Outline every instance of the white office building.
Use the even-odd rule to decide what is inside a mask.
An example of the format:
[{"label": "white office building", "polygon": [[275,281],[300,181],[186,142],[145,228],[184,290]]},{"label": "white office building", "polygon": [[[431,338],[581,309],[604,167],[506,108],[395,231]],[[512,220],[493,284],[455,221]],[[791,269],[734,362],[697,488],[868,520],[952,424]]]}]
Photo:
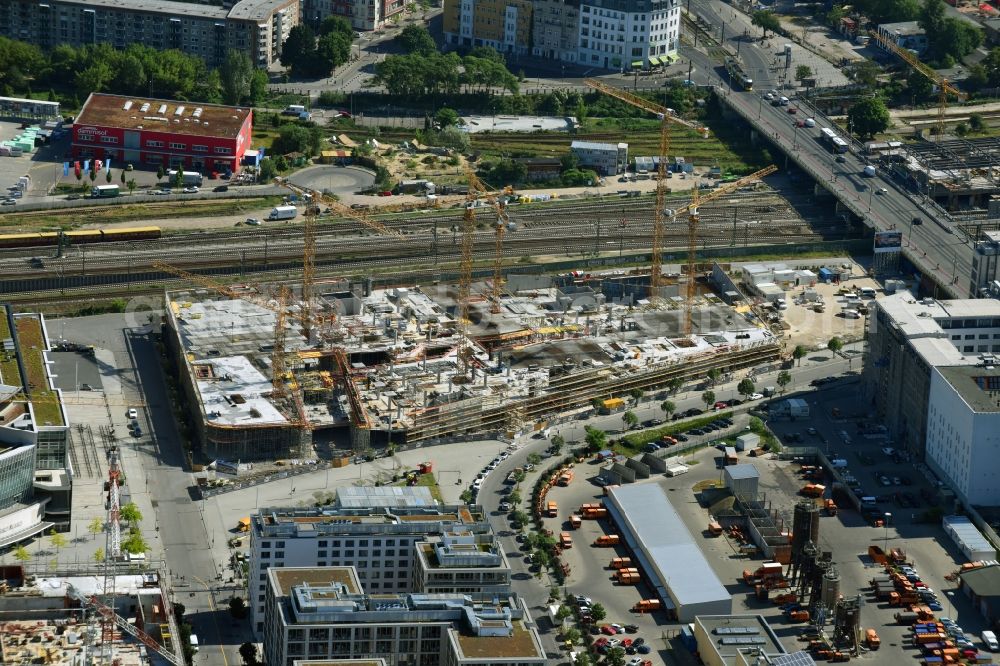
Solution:
[{"label": "white office building", "polygon": [[416,501],[422,488],[404,489],[413,492],[413,496],[397,498],[394,506],[384,505],[383,498],[374,496],[368,507],[357,506],[357,488],[351,488],[352,497],[339,498],[333,506],[317,508],[266,508],[250,516],[250,550],[248,579],[251,625],[258,634],[263,630],[267,569],[273,567],[306,567],[355,566],[360,581],[371,594],[392,594],[411,591],[416,554],[415,544],[431,536],[454,532],[470,535],[490,533],[489,522],[479,506],[442,506]]},{"label": "white office building", "polygon": [[977,506],[1000,506],[1000,458],[995,454],[1000,448],[1000,370],[996,366],[1000,358],[988,358],[976,365],[934,367],[932,371],[927,426],[927,462],[950,486],[962,501]]},{"label": "white office building", "polygon": [[675,57],[678,49],[681,14],[679,0],[586,0],[580,4],[579,13],[578,63],[608,69],[628,69],[668,63]]},{"label": "white office building", "polygon": [[595,170],[601,175],[607,176],[625,172],[628,164],[628,143],[613,144],[584,141],[572,141],[571,146],[571,151],[577,158],[581,167]]}]

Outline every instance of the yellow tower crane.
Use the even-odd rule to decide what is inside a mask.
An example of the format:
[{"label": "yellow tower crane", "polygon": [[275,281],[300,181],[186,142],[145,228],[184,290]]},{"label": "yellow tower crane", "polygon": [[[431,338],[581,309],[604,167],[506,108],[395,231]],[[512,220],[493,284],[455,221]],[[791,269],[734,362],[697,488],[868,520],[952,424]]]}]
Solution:
[{"label": "yellow tower crane", "polygon": [[938,115],[936,126],[938,140],[943,136],[944,123],[948,106],[948,96],[953,96],[960,101],[967,99],[968,95],[954,86],[944,77],[939,74],[933,69],[919,60],[915,54],[909,50],[900,47],[884,35],[874,31],[869,31],[869,35],[884,48],[897,56],[916,71],[928,79],[937,86],[939,98]]},{"label": "yellow tower crane", "polygon": [[[483,196],[487,202],[494,210],[497,216],[497,220],[494,227],[495,231],[495,246],[493,262],[493,279],[491,293],[491,312],[496,313],[500,312],[500,306],[503,283],[503,247],[504,237],[507,231],[513,229],[505,204],[501,199],[502,194],[492,189],[481,180],[471,169],[467,169],[466,173],[470,188],[470,196],[474,191],[478,194]],[[471,264],[471,251],[470,253],[470,266]]]},{"label": "yellow tower crane", "polygon": [[656,184],[656,200],[654,212],[651,257],[650,297],[655,300],[659,300],[662,275],[662,247],[664,232],[663,225],[665,212],[666,186],[666,167],[670,145],[670,134],[671,124],[678,124],[695,130],[707,138],[707,129],[697,124],[677,117],[673,110],[623,90],[594,79],[585,79],[584,83],[597,91],[654,114],[661,120],[661,127]]}]

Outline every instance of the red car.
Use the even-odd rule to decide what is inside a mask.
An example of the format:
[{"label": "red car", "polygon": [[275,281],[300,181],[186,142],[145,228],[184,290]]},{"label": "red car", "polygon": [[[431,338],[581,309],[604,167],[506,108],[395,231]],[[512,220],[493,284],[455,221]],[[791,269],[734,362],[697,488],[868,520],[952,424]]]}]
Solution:
[{"label": "red car", "polygon": [[727,402],[723,401],[719,401],[714,404],[714,408],[715,410],[719,410],[727,408],[729,406]]},{"label": "red car", "polygon": [[600,637],[594,642],[594,646],[598,648],[602,647],[608,643],[608,639],[605,637]]},{"label": "red car", "polygon": [[602,625],[599,630],[604,634],[613,636],[618,633],[616,629],[610,625]]},{"label": "red car", "polygon": [[619,646],[623,648],[627,648],[631,646],[633,642],[632,639],[628,638],[623,638],[621,641]]},{"label": "red car", "polygon": [[793,107],[789,107],[787,110],[787,113],[793,115],[797,113],[797,108]]}]

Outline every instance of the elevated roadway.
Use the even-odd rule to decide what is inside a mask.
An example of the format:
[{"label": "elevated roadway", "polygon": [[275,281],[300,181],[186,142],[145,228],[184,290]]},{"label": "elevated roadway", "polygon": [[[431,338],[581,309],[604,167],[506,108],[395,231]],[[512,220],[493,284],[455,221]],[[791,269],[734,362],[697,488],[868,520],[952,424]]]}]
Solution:
[{"label": "elevated roadway", "polygon": [[[714,85],[725,107],[740,116],[763,138],[816,181],[818,186],[836,200],[838,207],[850,212],[874,230],[897,230],[903,233],[903,254],[923,276],[925,288],[946,297],[975,297],[979,285],[972,283],[974,247],[958,231],[956,224],[941,208],[921,195],[906,191],[897,183],[879,173],[873,178],[862,177],[862,170],[867,163],[859,143],[854,142],[841,163],[818,139],[820,128],[835,126],[828,118],[805,100],[794,99],[792,105],[800,110],[793,116],[785,107],[773,107],[763,96],[768,90],[782,87],[782,70],[774,65],[776,53],[784,43],[781,37],[775,36],[765,43],[752,37],[761,31],[752,25],[750,17],[719,0],[691,0],[688,10],[713,26],[727,25],[721,45],[730,53],[737,53],[754,82],[753,92],[732,90],[717,61],[699,48],[683,47],[682,52],[700,72],[691,77],[697,82]],[[816,119],[816,128],[797,128],[794,121],[809,117]],[[913,218],[921,218],[922,224],[912,225]]]}]

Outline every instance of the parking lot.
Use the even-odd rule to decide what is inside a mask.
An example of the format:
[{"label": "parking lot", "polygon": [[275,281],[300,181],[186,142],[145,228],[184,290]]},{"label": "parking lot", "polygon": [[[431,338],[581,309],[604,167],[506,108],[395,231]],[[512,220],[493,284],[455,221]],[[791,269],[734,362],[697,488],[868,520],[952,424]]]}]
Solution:
[{"label": "parking lot", "polygon": [[[889,514],[883,527],[874,527],[857,512],[842,507],[836,516],[821,515],[818,544],[821,551],[831,551],[843,597],[861,596],[861,627],[875,629],[882,640],[878,651],[864,651],[859,658],[870,664],[899,664],[919,656],[910,641],[910,627],[896,624],[895,613],[905,609],[875,599],[870,590],[870,580],[884,570],[868,556],[868,547],[874,544],[884,549],[902,548],[923,584],[932,591],[941,607],[936,616],[955,619],[972,643],[984,650],[979,635],[986,623],[970,601],[956,589],[956,583],[945,579],[965,560],[944,533],[939,519],[924,523],[932,482],[871,425],[864,410],[859,410],[857,377],[850,374],[799,393],[811,405],[809,419],[767,422],[787,446],[819,446],[832,458],[844,459],[851,474],[858,478],[860,491],[874,495]],[[553,487],[546,499],[558,502],[558,518],[544,518],[544,526],[556,536],[569,531],[573,544],[561,557],[571,566],[565,587],[568,593],[585,595],[606,608],[608,618],[598,623],[636,624],[638,631],[627,638],[643,637],[654,651],[641,657],[668,664],[693,663],[685,649],[672,639],[680,628],[662,613],[640,614],[631,611],[638,600],[655,596],[644,582],[634,586],[615,584],[609,564],[613,557],[629,556],[623,547],[593,547],[598,536],[616,531],[607,519],[582,521],[580,529],[572,530],[568,518],[584,503],[600,502],[604,493],[594,480],[600,468],[594,460],[575,465],[575,479],[566,487]],[[806,648],[807,643],[798,639],[806,624],[789,622],[776,604],[756,600],[750,587],[741,581],[743,569],[760,567],[761,558],[748,558],[740,552],[739,544],[727,535],[712,536],[706,528],[711,518],[696,489],[720,480],[717,449],[705,448],[685,456],[691,471],[673,478],[655,477],[643,483],[659,483],[666,491],[724,585],[734,594],[734,613],[760,613],[766,617],[789,652]],[[760,473],[760,492],[778,517],[790,527],[795,504],[804,499],[798,492],[807,482],[799,472],[800,465],[771,454],[760,458],[740,456],[740,462],[754,463]],[[818,483],[832,484],[828,476]],[[859,428],[871,430],[867,437]]]}]

